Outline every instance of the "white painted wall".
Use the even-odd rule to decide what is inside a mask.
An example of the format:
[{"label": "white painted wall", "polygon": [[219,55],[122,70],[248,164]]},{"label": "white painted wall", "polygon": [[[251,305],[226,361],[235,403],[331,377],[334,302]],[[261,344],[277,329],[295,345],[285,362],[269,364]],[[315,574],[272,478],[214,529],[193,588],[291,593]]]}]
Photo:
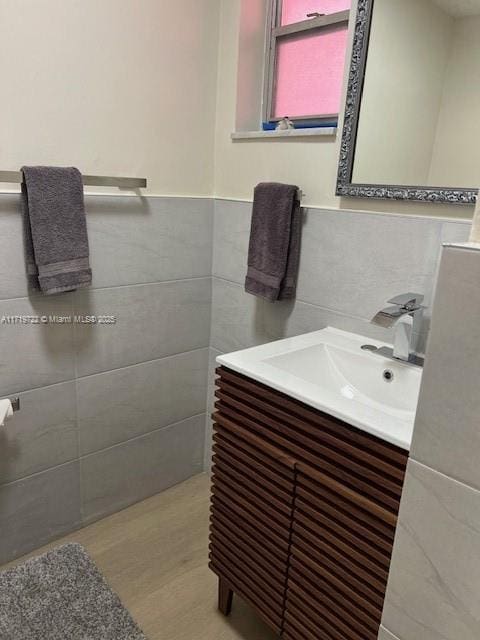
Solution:
[{"label": "white painted wall", "polygon": [[0,129],[0,169],[16,170],[23,164],[77,165],[84,173],[94,174],[144,176],[149,178],[149,193],[184,195],[211,195],[213,188],[213,159],[219,0],[0,0],[0,78],[2,85]]},{"label": "white painted wall", "polygon": [[216,169],[215,192],[217,196],[245,199],[251,199],[254,185],[263,180],[275,180],[299,184],[307,194],[308,202],[319,205],[335,205],[337,200],[334,196],[340,139],[324,141],[317,139],[313,142],[292,140],[231,141],[230,136],[236,128],[237,84],[237,71],[239,60],[239,32],[242,14],[241,10],[242,0],[222,0],[219,56],[216,137]]},{"label": "white painted wall", "polygon": [[[245,126],[258,114],[259,102],[253,98],[261,87],[261,59],[252,80],[247,72],[262,52],[260,37],[263,27],[254,22],[264,17],[262,6],[267,0],[244,0],[244,14],[241,0],[18,0],[0,0],[0,79],[3,88],[0,124],[0,169],[16,170],[23,164],[75,164],[85,173],[147,176],[150,194],[208,196],[251,199],[254,185],[263,179],[298,183],[306,194],[305,205],[433,215],[470,215],[470,209],[368,200],[339,199],[334,196],[341,135],[334,139],[231,142],[230,133]],[[240,44],[251,56],[238,68],[240,22],[247,27]],[[237,85],[243,87],[242,122],[237,122]]]},{"label": "white painted wall", "polygon": [[[243,83],[238,75],[239,57],[239,37],[242,20],[242,2],[259,3],[267,0],[221,0],[215,156],[215,193],[217,197],[251,200],[254,186],[262,180],[273,180],[299,184],[306,195],[304,205],[311,206],[424,215],[428,216],[471,217],[474,207],[460,207],[452,205],[440,205],[367,199],[337,198],[335,194],[336,179],[341,138],[342,117],[337,138],[292,139],[232,141],[230,135],[236,129],[237,91],[242,91]],[[352,4],[352,13],[356,16],[356,0]],[[350,30],[350,44],[353,38],[353,19]],[[348,71],[346,67],[345,74],[345,84]],[[350,61],[350,51],[346,58]],[[237,96],[243,100],[241,93]]]},{"label": "white painted wall", "polygon": [[[443,91],[445,74],[450,54],[453,19],[430,0],[378,0],[374,6],[368,60],[359,125],[353,182],[372,184],[427,185]],[[448,179],[444,184],[452,185]]]},{"label": "white painted wall", "polygon": [[262,106],[264,75],[264,62],[267,14],[267,0],[243,0],[241,4],[239,22],[239,53],[238,60],[236,116],[235,131],[248,131],[257,130],[262,118]]},{"label": "white painted wall", "polygon": [[463,187],[478,187],[480,183],[480,56],[480,16],[455,19],[451,55],[447,70],[442,103],[438,124],[429,179],[429,183],[437,185],[447,184]]}]

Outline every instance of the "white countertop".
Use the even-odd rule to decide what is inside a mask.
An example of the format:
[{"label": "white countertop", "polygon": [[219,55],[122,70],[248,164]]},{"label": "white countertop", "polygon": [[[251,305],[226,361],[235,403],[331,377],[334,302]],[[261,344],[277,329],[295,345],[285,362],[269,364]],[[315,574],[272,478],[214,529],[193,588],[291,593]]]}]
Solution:
[{"label": "white countertop", "polygon": [[[359,429],[406,450],[410,450],[421,378],[421,369],[396,360],[392,360],[361,349],[362,345],[369,344],[379,347],[385,344],[375,340],[329,327],[319,331],[269,343],[217,357],[217,363],[253,379],[339,419]],[[386,381],[383,374],[387,369],[394,374],[391,382]]]}]

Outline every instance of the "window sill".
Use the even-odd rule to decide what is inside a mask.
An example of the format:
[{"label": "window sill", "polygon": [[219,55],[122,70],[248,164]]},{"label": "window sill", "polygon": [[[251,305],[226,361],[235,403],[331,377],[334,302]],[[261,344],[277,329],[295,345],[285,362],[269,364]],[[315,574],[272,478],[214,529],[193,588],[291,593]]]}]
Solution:
[{"label": "window sill", "polygon": [[337,132],[337,127],[319,127],[317,128],[294,129],[288,130],[258,131],[235,132],[231,134],[231,140],[264,139],[295,138],[318,137],[335,137]]}]

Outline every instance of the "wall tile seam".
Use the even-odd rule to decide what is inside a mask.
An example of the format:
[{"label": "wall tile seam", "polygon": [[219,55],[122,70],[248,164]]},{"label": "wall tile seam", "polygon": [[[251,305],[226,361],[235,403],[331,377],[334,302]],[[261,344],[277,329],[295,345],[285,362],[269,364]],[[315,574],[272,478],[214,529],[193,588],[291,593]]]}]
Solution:
[{"label": "wall tile seam", "polygon": [[27,393],[39,391],[62,385],[75,383],[82,380],[119,371],[152,363],[164,361],[175,358],[179,356],[191,354],[209,349],[211,345],[207,344],[206,345],[185,351],[181,351],[170,355],[152,359],[139,361],[134,363],[85,375],[71,378],[67,378],[51,384],[25,388],[5,395],[0,395],[0,398],[10,397]]},{"label": "wall tile seam", "polygon": [[[211,278],[212,274],[205,274],[207,275],[191,276],[182,278],[144,282],[139,282],[101,287],[90,287],[81,291],[84,293],[90,291],[104,291],[120,289],[129,287],[154,286],[161,284],[172,284],[182,282],[187,282],[201,280],[207,280]],[[75,291],[65,294],[65,297],[57,296],[43,296],[40,294],[34,294],[31,296],[19,296],[11,298],[0,298],[0,304],[4,302],[25,301],[34,301],[39,302],[43,300],[53,301],[55,300],[66,301],[67,297],[71,297],[80,292]]]},{"label": "wall tile seam", "polygon": [[11,486],[30,479],[45,473],[47,473],[63,467],[67,465],[79,462],[80,458],[77,454],[73,457],[71,457],[58,464],[54,464],[53,466],[49,466],[43,469],[36,471],[32,473],[28,473],[17,478],[9,480],[5,482],[0,482],[0,491],[4,488]]},{"label": "wall tile seam", "polygon": [[[225,354],[227,352],[219,350],[215,345],[211,344],[210,348],[217,352],[221,355]],[[244,346],[246,347],[241,347],[237,350],[241,350],[249,348],[249,347]],[[275,340],[275,338],[272,339]]]},{"label": "wall tile seam", "polygon": [[97,376],[101,376],[120,371],[158,362],[164,362],[182,356],[201,352],[209,349],[211,345],[207,344],[205,346],[197,347],[197,348],[179,352],[158,358],[148,359],[150,360],[144,360],[114,368],[89,374],[78,376],[70,381],[75,382],[90,378]]},{"label": "wall tile seam", "polygon": [[[115,192],[109,193],[90,191],[85,192],[84,195],[85,200],[92,198],[108,198],[117,199],[126,198],[126,199],[142,201],[147,199],[194,200],[204,201],[207,200],[214,200],[215,196],[211,194],[174,194],[148,193],[143,193],[139,194],[125,190],[126,192],[119,193]],[[9,197],[20,196],[22,191],[13,189],[11,190],[2,189],[0,192],[0,199],[2,196]]]},{"label": "wall tile seam", "polygon": [[444,479],[459,486],[464,490],[468,490],[480,494],[480,488],[475,487],[464,482],[458,479],[430,466],[425,463],[418,460],[412,455],[409,459],[409,461],[436,475],[440,476]]},{"label": "wall tile seam", "polygon": [[[348,209],[341,207],[336,208],[322,205],[306,204],[302,204],[302,208],[306,211],[310,210],[313,212],[345,213],[359,215],[366,215],[392,217],[410,220],[467,225],[472,225],[473,207],[472,208],[472,217],[455,217],[436,215],[424,215],[409,213],[405,213],[378,211],[359,209]],[[215,204],[218,202],[229,202],[253,205],[253,199],[247,199],[215,195],[214,197]],[[471,205],[465,205],[468,209]]]},{"label": "wall tile seam", "polygon": [[[147,193],[139,197],[138,194],[130,193],[113,193],[87,192],[84,199],[95,198],[99,198],[103,199],[107,198],[118,199],[125,198],[131,200],[147,199],[166,200],[197,200],[201,202],[210,200],[214,205],[218,202],[232,202],[253,205],[252,199],[229,196],[225,196],[218,194],[198,194],[192,195]],[[466,225],[471,225],[473,213],[472,207],[472,216],[458,217],[444,216],[432,214],[403,213],[382,211],[375,211],[364,209],[345,209],[347,208],[312,204],[305,204],[301,206],[305,209],[315,211],[340,212],[363,215],[370,215],[392,217],[421,220],[443,222]],[[10,191],[0,190],[0,197],[20,196],[21,192],[14,190]],[[466,204],[465,208],[469,208]]]},{"label": "wall tile seam", "polygon": [[[76,418],[75,425],[76,435],[77,459],[80,465],[80,456],[81,446],[80,431],[78,415],[79,413],[79,406],[78,391],[77,384],[74,385],[75,401],[75,408]],[[79,481],[78,487],[79,493],[79,500],[80,522],[83,523],[84,517],[84,511],[83,507],[84,501],[83,488],[83,484],[81,481],[81,472],[80,467],[78,471]]]},{"label": "wall tile seam", "polygon": [[201,275],[194,275],[186,277],[163,280],[159,280],[146,282],[140,282],[130,283],[118,285],[99,287],[91,287],[88,289],[81,290],[84,292],[89,291],[100,291],[118,289],[129,287],[154,286],[161,284],[173,284],[181,282],[188,282],[200,280],[207,280],[211,277],[211,273]]},{"label": "wall tile seam", "polygon": [[[208,393],[210,384],[213,384],[214,388],[216,387],[216,383],[215,372],[216,367],[221,365],[215,362],[213,363],[214,373],[214,377],[211,382],[209,378],[207,381],[207,391],[206,404],[206,408],[207,418],[210,411],[209,400]],[[216,356],[224,355],[225,352],[220,350],[214,346],[210,346],[209,350],[216,353],[210,353],[210,355],[214,355],[216,360]],[[210,369],[210,362],[209,367]]]},{"label": "wall tile seam", "polygon": [[[213,275],[210,275],[209,280],[210,284],[209,289],[209,310],[208,333],[208,344],[206,348],[210,348],[212,332],[213,320],[213,279],[214,281]],[[213,244],[212,246],[212,269],[213,267]],[[207,364],[207,372],[208,370],[208,362]],[[208,384],[208,379],[207,382]]]},{"label": "wall tile seam", "polygon": [[[467,242],[462,243],[460,242],[455,243],[453,242],[449,242],[445,244],[445,249],[449,251],[455,251],[466,252],[472,254],[478,254],[479,250],[480,250],[478,246],[473,246]],[[476,241],[472,241],[473,244],[479,244],[474,242]]]},{"label": "wall tile seam", "polygon": [[384,625],[382,625],[380,630],[382,631],[382,629],[384,630],[391,636],[392,640],[401,640],[399,637],[394,634]]},{"label": "wall tile seam", "polygon": [[33,473],[21,478],[1,484],[0,485],[0,490],[3,490],[15,485],[28,481],[32,479],[52,472],[67,466],[72,466],[79,465],[80,458],[76,457],[78,458],[73,458],[62,463],[37,472]]},{"label": "wall tile seam", "polygon": [[69,379],[62,380],[51,384],[38,386],[39,387],[30,387],[25,389],[19,390],[9,394],[4,395],[0,395],[0,398],[5,398],[27,393],[34,392],[42,390],[47,390],[61,385],[72,384],[75,382],[76,378],[67,378]]},{"label": "wall tile seam", "polygon": [[[294,302],[296,302],[318,309],[341,316],[347,318],[365,322],[365,321],[369,322],[371,318],[367,317],[357,316],[346,313],[343,311],[334,309],[329,307],[325,307],[311,302],[306,301],[300,298],[295,298]],[[212,278],[213,281],[217,280],[225,282],[241,288],[243,289],[243,284],[218,275],[214,274]],[[429,335],[429,329],[422,331],[420,335]],[[213,298],[213,291],[212,296]]]},{"label": "wall tile seam", "polygon": [[[75,380],[73,383],[74,387],[75,424],[76,444],[76,460],[79,460],[81,447],[79,421],[79,402],[78,389],[76,381],[78,374],[78,361],[76,345],[77,343],[77,338],[74,324],[72,331],[72,343],[73,365],[73,372]],[[79,511],[80,523],[83,523],[83,491],[80,473],[80,469],[79,467],[78,472]],[[78,295],[78,291],[74,291],[71,297],[71,314],[74,315],[75,301]]]},{"label": "wall tile seam", "polygon": [[79,464],[83,460],[112,449],[118,448],[126,444],[145,438],[169,428],[173,428],[189,420],[196,418],[200,418],[206,415],[205,410],[169,424],[161,427],[155,428],[147,432],[101,449],[95,451],[85,455],[81,455],[61,463],[15,480],[0,484],[0,491],[11,486],[51,472],[69,465]]},{"label": "wall tile seam", "polygon": [[81,456],[77,459],[80,461],[90,458],[101,453],[115,449],[139,440],[144,439],[154,434],[159,433],[167,429],[175,428],[183,423],[193,419],[205,417],[205,411],[202,411],[186,417],[164,426],[155,428],[145,433],[133,437],[126,440],[92,452]]}]

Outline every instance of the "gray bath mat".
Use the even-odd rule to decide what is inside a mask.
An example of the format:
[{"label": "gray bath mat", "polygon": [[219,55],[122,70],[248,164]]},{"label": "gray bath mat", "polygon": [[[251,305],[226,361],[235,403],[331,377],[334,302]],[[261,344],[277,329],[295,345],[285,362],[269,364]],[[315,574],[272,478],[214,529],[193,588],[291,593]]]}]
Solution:
[{"label": "gray bath mat", "polygon": [[84,549],[78,544],[67,544],[13,568],[0,573],[0,640],[147,640],[121,603],[118,597],[109,587],[102,575]]}]

